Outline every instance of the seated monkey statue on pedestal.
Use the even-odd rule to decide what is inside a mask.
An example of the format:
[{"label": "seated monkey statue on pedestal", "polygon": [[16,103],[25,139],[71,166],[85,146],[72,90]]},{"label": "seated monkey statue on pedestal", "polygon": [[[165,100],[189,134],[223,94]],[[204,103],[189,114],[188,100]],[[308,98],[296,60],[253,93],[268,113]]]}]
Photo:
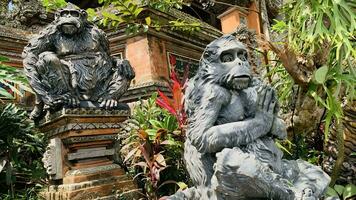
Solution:
[{"label": "seated monkey statue on pedestal", "polygon": [[330,181],[330,177],[318,167],[301,160],[291,161],[282,159],[283,154],[275,144],[275,138],[284,139],[287,135],[284,123],[277,115],[278,109],[277,97],[273,88],[264,84],[252,77],[248,60],[247,50],[243,44],[237,41],[233,35],[225,35],[209,44],[206,48],[200,62],[198,73],[188,84],[185,95],[185,107],[188,119],[187,139],[185,143],[184,157],[187,169],[193,182],[194,186],[167,198],[171,200],[233,200],[248,199],[299,200],[316,200],[322,196]]},{"label": "seated monkey statue on pedestal", "polygon": [[114,58],[110,56],[109,43],[105,33],[87,20],[87,14],[84,10],[78,9],[73,5],[69,3],[67,7],[55,13],[55,20],[42,31],[37,37],[33,38],[25,48],[23,54],[24,62],[23,60],[24,68],[30,84],[36,94],[36,103],[35,108],[31,114],[31,119],[38,120],[43,116],[44,110],[53,111],[60,109],[64,106],[73,107],[83,107],[90,102],[92,106],[113,109],[117,107],[119,97],[128,89],[130,82],[135,76],[134,72],[128,61]]}]

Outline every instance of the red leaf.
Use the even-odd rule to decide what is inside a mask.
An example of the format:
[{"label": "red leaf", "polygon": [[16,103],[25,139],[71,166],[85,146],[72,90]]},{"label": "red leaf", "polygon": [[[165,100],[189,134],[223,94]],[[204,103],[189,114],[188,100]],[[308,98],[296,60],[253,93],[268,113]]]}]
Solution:
[{"label": "red leaf", "polygon": [[189,74],[189,64],[187,64],[184,69],[183,79],[182,80],[180,84],[183,89],[186,84],[188,80]]},{"label": "red leaf", "polygon": [[[150,154],[147,149],[146,150],[147,146],[144,144],[142,145],[139,146],[139,147],[144,158],[150,169],[151,167],[152,169],[153,163],[151,160]],[[146,146],[146,148],[144,147]]]},{"label": "red leaf", "polygon": [[148,136],[147,132],[143,131],[145,130],[140,129],[138,132],[138,136],[142,139],[146,141],[146,139],[147,141],[149,137]]},{"label": "red leaf", "polygon": [[182,107],[182,103],[183,95],[182,90],[179,83],[178,82],[174,82],[173,87],[172,93],[173,97],[173,106],[176,111],[180,111]]},{"label": "red leaf", "polygon": [[179,80],[175,71],[173,70],[175,69],[171,69],[171,73],[170,76],[173,82],[178,82],[179,84]]},{"label": "red leaf", "polygon": [[169,99],[165,94],[158,90],[158,91],[160,98],[158,98],[156,99],[156,103],[161,107],[165,109],[171,113],[171,114],[176,115],[176,109],[175,111],[174,107]]},{"label": "red leaf", "polygon": [[169,56],[169,60],[172,68],[173,67],[176,65],[176,57],[174,55],[170,54]]},{"label": "red leaf", "polygon": [[157,99],[156,102],[156,104],[170,112],[171,114],[175,115],[176,113],[174,109],[169,105],[168,105],[160,99]]},{"label": "red leaf", "polygon": [[158,93],[161,98],[163,101],[164,102],[168,105],[171,105],[171,101],[164,93],[159,90],[158,89]]}]

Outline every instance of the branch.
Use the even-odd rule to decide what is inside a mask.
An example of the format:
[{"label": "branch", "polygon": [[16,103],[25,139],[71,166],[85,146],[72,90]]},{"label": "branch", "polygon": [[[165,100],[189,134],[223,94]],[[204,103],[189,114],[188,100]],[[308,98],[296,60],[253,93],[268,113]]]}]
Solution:
[{"label": "branch", "polygon": [[284,47],[284,49],[281,49],[275,45],[271,42],[262,38],[262,42],[260,39],[261,46],[273,51],[277,56],[283,64],[283,65],[286,70],[291,76],[295,82],[296,83],[302,87],[306,87],[311,80],[312,76],[313,70],[303,66],[298,60],[298,58],[294,51],[289,48],[288,49],[287,43]]}]

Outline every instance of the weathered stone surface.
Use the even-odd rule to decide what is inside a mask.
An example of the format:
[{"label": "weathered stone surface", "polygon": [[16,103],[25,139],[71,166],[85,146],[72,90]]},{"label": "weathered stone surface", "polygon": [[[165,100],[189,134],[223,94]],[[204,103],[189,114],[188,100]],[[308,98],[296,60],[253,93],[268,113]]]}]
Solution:
[{"label": "weathered stone surface", "polygon": [[37,31],[42,28],[46,24],[48,23],[48,18],[50,18],[47,13],[40,0],[28,0],[24,1],[1,1],[0,6],[0,25],[2,25],[13,28],[17,28],[28,31]]},{"label": "weathered stone surface", "polygon": [[318,167],[301,160],[291,161],[282,159],[283,153],[275,144],[275,138],[284,139],[287,135],[284,122],[278,116],[278,106],[277,97],[273,88],[252,77],[246,47],[232,35],[225,35],[207,46],[201,60],[200,67],[196,76],[189,81],[185,96],[186,110],[188,117],[188,128],[184,156],[187,168],[194,186],[169,197],[170,200],[200,200],[204,199],[215,200],[258,199],[303,200],[314,200],[320,198],[327,187],[330,180],[329,176]]},{"label": "weathered stone surface", "polygon": [[98,157],[107,156],[112,156],[114,153],[114,149],[107,149],[104,147],[99,147],[97,148],[93,148],[79,149],[77,152],[73,153],[69,153],[68,156],[68,160],[76,160],[81,159]]},{"label": "weathered stone surface", "polygon": [[114,147],[118,130],[122,127],[121,123],[126,120],[129,114],[129,110],[102,110],[95,108],[64,108],[57,113],[53,113],[48,116],[50,120],[42,120],[43,124],[39,124],[40,129],[50,138],[54,137],[62,143],[62,150],[60,154],[63,160],[62,173],[62,178],[56,182],[52,182],[48,189],[42,192],[44,198],[53,200],[94,199],[102,198],[105,199],[115,198],[127,191],[131,191],[137,188],[135,182],[125,172],[120,166],[114,163]]},{"label": "weathered stone surface", "polygon": [[42,160],[47,173],[49,175],[50,179],[55,180],[61,179],[63,178],[62,169],[62,161],[63,163],[62,154],[62,143],[60,138],[54,138],[50,139],[49,144],[48,144]]},{"label": "weathered stone surface", "polygon": [[[42,197],[48,200],[57,200],[61,199],[76,200],[81,200],[104,199],[113,199],[121,194],[137,191],[136,186],[132,181],[131,178],[126,175],[119,175],[113,170],[108,172],[102,171],[105,175],[101,177],[95,177],[91,180],[69,183],[57,186],[51,186],[41,193]],[[119,168],[115,169],[118,170]]]}]

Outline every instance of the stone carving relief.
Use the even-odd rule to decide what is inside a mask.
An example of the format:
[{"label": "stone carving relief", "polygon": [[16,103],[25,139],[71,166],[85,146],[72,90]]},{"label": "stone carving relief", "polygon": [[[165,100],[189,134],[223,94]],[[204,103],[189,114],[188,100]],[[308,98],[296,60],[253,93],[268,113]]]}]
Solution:
[{"label": "stone carving relief", "polygon": [[62,143],[60,138],[54,138],[50,140],[48,146],[47,144],[46,150],[43,156],[42,161],[46,170],[47,173],[52,180],[55,180],[62,179]]},{"label": "stone carving relief", "polygon": [[48,16],[40,1],[38,0],[25,0],[11,1],[13,0],[7,1],[6,0],[1,3],[0,7],[0,25],[10,26],[10,27],[23,29],[25,30],[36,31],[45,25],[47,20]]},{"label": "stone carving relief", "polygon": [[118,99],[128,88],[135,74],[128,61],[111,57],[109,49],[109,42],[104,32],[87,20],[87,14],[84,10],[78,9],[73,5],[69,3],[67,7],[56,12],[54,21],[50,24],[36,37],[30,40],[29,44],[25,48],[23,54],[24,59],[23,64],[30,84],[36,94],[36,105],[34,110],[31,115],[32,119],[37,120],[43,117],[44,111],[53,112],[64,107],[95,107],[109,109],[114,109],[119,107]]},{"label": "stone carving relief", "polygon": [[273,88],[252,77],[245,46],[232,35],[226,35],[209,44],[203,54],[197,75],[189,81],[185,96],[186,110],[188,117],[188,128],[184,156],[187,168],[194,185],[195,186],[179,192],[167,199],[174,200],[207,200],[265,199],[298,200],[314,200],[320,198],[327,187],[330,180],[329,176],[318,167],[301,160],[282,160],[283,153],[275,144],[275,139],[284,139],[287,135],[284,123],[278,116],[278,106],[277,97]]}]

